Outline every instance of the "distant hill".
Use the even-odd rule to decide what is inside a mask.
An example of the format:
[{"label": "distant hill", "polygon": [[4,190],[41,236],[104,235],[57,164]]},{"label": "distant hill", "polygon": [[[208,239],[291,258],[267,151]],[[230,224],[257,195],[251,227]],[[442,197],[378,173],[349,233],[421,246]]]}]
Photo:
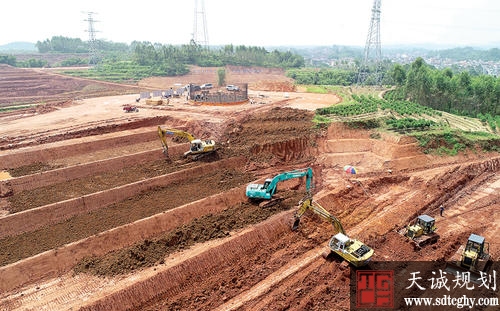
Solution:
[{"label": "distant hill", "polygon": [[0,45],[0,52],[36,52],[38,51],[34,43],[28,42],[12,42],[4,45]]}]

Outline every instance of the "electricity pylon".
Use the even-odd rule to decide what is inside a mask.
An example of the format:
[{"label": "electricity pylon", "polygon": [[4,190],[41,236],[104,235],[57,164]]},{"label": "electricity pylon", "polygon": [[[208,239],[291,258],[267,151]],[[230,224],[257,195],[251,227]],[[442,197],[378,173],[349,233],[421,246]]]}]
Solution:
[{"label": "electricity pylon", "polygon": [[96,34],[97,30],[95,30],[94,23],[95,22],[96,22],[93,17],[93,14],[97,14],[94,12],[86,12],[88,16],[86,20],[83,20],[88,22],[88,28],[87,32],[89,33],[89,38],[88,42],[89,48],[89,59],[88,64],[91,66],[97,65],[99,61],[100,57],[98,51],[97,45]]},{"label": "electricity pylon", "polygon": [[[207,49],[209,46],[208,35],[206,18],[204,0],[195,0],[195,8],[194,21],[193,34],[193,38],[192,38],[195,43],[200,45]],[[201,8],[198,7],[199,2],[201,2]],[[201,21],[198,21],[199,17],[201,17]]]},{"label": "electricity pylon", "polygon": [[[373,75],[374,83],[380,85],[382,81],[381,76],[381,50],[380,27],[381,0],[374,0],[372,10],[371,20],[365,46],[363,58],[363,62],[359,69],[358,74],[357,84],[364,84],[369,74],[369,65],[373,63],[375,71]],[[371,57],[372,49],[375,53],[375,57]]]}]

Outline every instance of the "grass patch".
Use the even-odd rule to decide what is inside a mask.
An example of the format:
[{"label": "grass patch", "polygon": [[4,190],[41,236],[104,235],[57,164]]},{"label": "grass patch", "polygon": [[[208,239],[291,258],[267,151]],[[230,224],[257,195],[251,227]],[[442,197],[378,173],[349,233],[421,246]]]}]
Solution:
[{"label": "grass patch", "polygon": [[332,121],[332,120],[326,117],[319,115],[315,115],[312,121],[315,125],[316,128],[328,127],[328,126]]},{"label": "grass patch", "polygon": [[29,108],[33,106],[34,105],[20,105],[18,106],[0,107],[0,112],[5,112],[18,110],[23,109]]},{"label": "grass patch", "polygon": [[312,93],[325,94],[329,93],[328,89],[324,86],[314,85],[308,85],[310,86],[305,86],[305,89],[307,93]]},{"label": "grass patch", "polygon": [[341,97],[344,101],[353,101],[353,96],[360,95],[370,96],[377,97],[381,90],[370,87],[357,87],[334,85],[299,85],[298,87],[308,93],[316,93],[323,94],[332,93],[337,95]]},{"label": "grass patch", "polygon": [[481,132],[465,132],[458,130],[452,130],[446,129],[439,131],[413,133],[411,136],[415,137],[419,143],[420,146],[424,148],[424,152],[429,154],[448,155],[455,155],[462,151],[468,150],[495,151],[500,152],[500,137],[497,135]]}]

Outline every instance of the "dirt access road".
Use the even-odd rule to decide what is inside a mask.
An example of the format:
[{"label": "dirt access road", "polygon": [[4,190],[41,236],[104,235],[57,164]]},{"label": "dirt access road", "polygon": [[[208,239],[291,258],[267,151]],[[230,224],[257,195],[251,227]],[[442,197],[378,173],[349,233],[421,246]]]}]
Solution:
[{"label": "dirt access road", "polygon": [[[247,184],[291,169],[312,167],[314,172],[314,199],[341,220],[348,234],[363,241],[375,250],[374,261],[444,261],[450,259],[471,233],[483,235],[490,244],[491,256],[496,260],[500,257],[498,200],[500,156],[496,154],[468,153],[452,157],[441,157],[423,154],[413,139],[400,135],[348,128],[339,123],[323,129],[314,129],[311,121],[314,109],[338,103],[340,99],[334,94],[319,95],[296,92],[289,80],[277,71],[235,69],[230,72],[228,83],[249,83],[251,102],[235,106],[203,106],[180,99],[171,100],[168,105],[148,106],[140,101],[138,113],[125,113],[121,106],[135,103],[136,94],[67,99],[61,104],[47,105],[46,109],[1,114],[0,169],[13,176],[0,181],[0,194],[0,310],[350,310],[348,273],[353,269],[339,260],[324,260],[321,256],[334,229],[313,214],[305,213],[298,231],[292,232],[290,226],[299,201],[305,195],[303,179],[284,181],[277,192],[284,200],[269,208],[262,208],[246,199],[244,192]],[[159,124],[187,130],[200,138],[212,138],[220,144],[217,156],[195,161],[182,158],[187,142],[171,141],[168,159],[162,153],[156,129]],[[394,231],[424,212],[436,218],[440,238],[437,243],[418,250]],[[163,88],[188,81],[201,83],[212,82],[212,70],[200,70],[180,79],[145,79],[139,88]],[[346,175],[343,165],[353,165],[359,170],[357,175]],[[82,92],[81,86],[66,83],[74,88],[63,92]],[[445,206],[445,217],[438,216],[441,203]],[[18,71],[17,82],[28,71]]]}]

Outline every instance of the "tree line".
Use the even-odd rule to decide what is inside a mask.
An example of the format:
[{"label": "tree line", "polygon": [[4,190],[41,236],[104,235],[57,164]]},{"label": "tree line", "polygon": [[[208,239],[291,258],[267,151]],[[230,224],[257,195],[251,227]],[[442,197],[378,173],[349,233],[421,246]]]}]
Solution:
[{"label": "tree line", "polygon": [[[384,62],[380,68],[381,81],[383,85],[391,86],[394,88],[385,95],[388,99],[413,101],[431,108],[460,115],[489,119],[500,115],[500,78],[491,75],[473,74],[467,71],[456,72],[449,68],[443,69],[437,69],[429,65],[421,58],[417,58],[413,63],[406,65]],[[293,78],[297,84],[316,85],[338,85],[347,86],[356,85],[359,72],[356,68],[351,69],[323,68],[319,69],[313,68],[303,68],[299,69],[290,69],[286,71],[287,76]],[[367,79],[363,85],[377,85],[375,79]],[[375,68],[372,66],[367,69],[368,74],[373,76]]]},{"label": "tree line", "polygon": [[[196,65],[204,67],[222,67],[226,65],[274,67],[287,68],[287,75],[295,80],[297,84],[316,85],[339,85],[348,86],[358,84],[359,66],[348,68],[305,68],[304,58],[298,54],[290,51],[283,52],[276,50],[269,52],[264,47],[226,45],[209,49],[203,47],[192,40],[189,44],[175,46],[156,43],[134,41],[130,45],[97,40],[98,50],[102,52],[103,62],[112,67],[127,62],[133,65],[151,68],[150,75],[165,76],[181,75],[188,72],[188,65]],[[457,114],[483,118],[489,118],[500,115],[500,81],[498,77],[473,73],[465,71],[457,72],[449,68],[440,70],[429,65],[421,58],[417,58],[413,63],[405,65],[396,64],[386,59],[376,69],[374,65],[363,68],[364,72],[370,76],[377,70],[381,76],[381,80],[368,79],[364,83],[370,85],[382,84],[395,87],[386,95],[391,99],[403,99],[413,101],[432,108]],[[88,43],[78,38],[55,36],[44,41],[38,41],[36,45],[40,53],[88,53]],[[30,60],[18,63],[13,55],[0,55],[0,62],[15,66],[32,67],[46,66],[43,60]],[[82,64],[86,60],[80,58],[67,60],[65,65]],[[499,53],[498,48],[486,52],[493,57]],[[450,54],[456,50],[450,50]]]},{"label": "tree line", "polygon": [[228,45],[207,49],[192,40],[189,44],[177,46],[171,45],[153,44],[149,42],[132,42],[131,46],[133,53],[133,59],[137,64],[142,65],[172,67],[187,65],[195,65],[205,67],[219,67],[227,65],[254,66],[270,67],[289,68],[297,68],[304,67],[305,62],[303,57],[290,51],[284,52],[274,50],[270,52],[262,47],[238,45],[240,46]]},{"label": "tree line", "polygon": [[500,78],[489,75],[472,75],[466,71],[455,73],[450,68],[442,69],[436,69],[429,65],[421,58],[417,58],[413,63],[407,66],[395,65],[389,74],[394,82],[395,88],[386,95],[391,99],[407,99],[435,109],[461,115],[465,115],[475,117],[500,115]]},{"label": "tree line", "polygon": [[[304,67],[305,62],[303,57],[298,54],[289,51],[283,52],[278,50],[268,51],[262,47],[240,45],[236,46],[231,44],[217,47],[205,48],[191,40],[189,44],[179,45],[166,45],[157,43],[133,41],[130,45],[100,40],[95,41],[98,59],[94,59],[95,55],[89,55],[89,43],[78,38],[71,38],[60,36],[54,36],[50,39],[39,41],[35,45],[40,53],[68,53],[85,55],[87,64],[105,63],[109,64],[121,61],[129,61],[141,66],[150,66],[155,75],[164,75],[168,76],[184,74],[187,72],[187,65],[196,65],[204,67],[219,67],[227,65],[254,66],[286,68],[297,68]],[[1,55],[0,62],[15,66],[20,66],[30,65],[36,67],[36,63],[30,64],[17,62],[14,56],[5,56]],[[81,66],[83,60],[75,58],[65,65],[77,64]],[[45,64],[40,63],[39,66],[44,66]]]},{"label": "tree line", "polygon": [[[89,53],[89,41],[83,41],[79,38],[72,38],[61,36],[54,36],[50,39],[47,39],[43,41],[38,41],[35,45],[40,53]],[[97,49],[106,52],[128,52],[129,48],[128,44],[122,43],[117,43],[109,41],[103,40],[96,40],[95,44]]]}]

